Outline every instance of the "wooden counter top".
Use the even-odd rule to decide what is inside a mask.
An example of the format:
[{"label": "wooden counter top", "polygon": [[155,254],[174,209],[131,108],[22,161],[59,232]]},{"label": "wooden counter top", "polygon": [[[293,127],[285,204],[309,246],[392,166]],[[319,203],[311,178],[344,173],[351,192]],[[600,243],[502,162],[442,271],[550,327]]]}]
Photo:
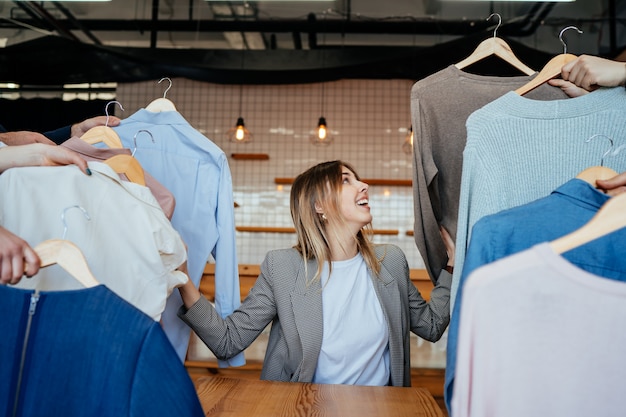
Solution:
[{"label": "wooden counter top", "polygon": [[219,377],[204,377],[196,380],[196,389],[206,416],[216,417],[220,416],[291,417],[305,416],[362,417],[386,416],[403,417],[413,416],[418,417],[443,417],[441,410],[430,393],[425,388],[379,387],[281,382]]}]

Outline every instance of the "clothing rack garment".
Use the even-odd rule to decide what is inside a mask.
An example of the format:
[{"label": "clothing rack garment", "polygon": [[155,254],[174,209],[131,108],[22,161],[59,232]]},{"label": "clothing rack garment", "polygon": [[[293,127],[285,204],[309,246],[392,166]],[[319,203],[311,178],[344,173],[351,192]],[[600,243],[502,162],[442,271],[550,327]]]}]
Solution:
[{"label": "clothing rack garment", "polygon": [[[240,305],[240,293],[235,239],[234,204],[231,173],[226,155],[218,146],[188,123],[178,111],[151,112],[145,109],[140,109],[113,128],[120,136],[125,147],[134,147],[133,137],[139,130],[147,130],[154,136],[155,142],[145,141],[139,144],[135,155],[143,167],[172,192],[176,199],[176,207],[171,224],[179,232],[188,248],[188,275],[197,287],[207,262],[212,258],[215,262],[215,307],[222,316],[227,316]],[[177,317],[177,311],[182,301],[176,291],[168,300],[162,321],[165,331],[182,361],[186,354],[191,329]],[[236,366],[245,364],[243,353],[226,362],[220,361],[221,366]]]},{"label": "clothing rack garment", "polygon": [[[130,149],[126,148],[99,148],[89,144],[77,137],[72,137],[59,145],[79,153],[86,161],[98,161],[103,162],[110,158],[120,155],[131,155]],[[144,179],[146,187],[148,187],[156,199],[168,219],[171,219],[175,208],[175,199],[172,193],[148,172],[144,170]],[[120,178],[124,180],[129,180],[124,174],[120,174]]]},{"label": "clothing rack garment", "polygon": [[[451,296],[453,309],[473,225],[482,217],[544,197],[587,167],[597,165],[598,157],[605,149],[603,141],[587,143],[587,139],[598,133],[614,138],[626,137],[626,91],[622,88],[603,88],[580,97],[563,100],[539,101],[510,92],[488,104],[471,114],[467,121],[467,141],[463,154],[463,163],[456,242],[455,261]],[[626,165],[626,152],[606,159],[605,165],[621,173]]]},{"label": "clothing rack garment", "polygon": [[[622,416],[626,407],[626,399],[623,394],[623,382],[626,377],[626,332],[620,331],[626,319],[626,284],[589,273],[577,267],[552,251],[548,243],[543,243],[475,270],[465,284],[460,323],[456,380],[452,403],[452,417],[529,416]],[[625,258],[623,239],[617,245],[621,250],[620,257]]]},{"label": "clothing rack garment", "polygon": [[[463,156],[463,152],[466,142],[466,119],[476,110],[531,80],[533,76],[517,76],[509,77],[485,76],[468,73],[452,65],[415,83],[411,90],[411,114],[414,137],[413,153],[414,238],[431,280],[436,280],[441,269],[447,263],[447,252],[439,230],[439,224],[443,225],[455,240],[456,235]],[[559,88],[544,85],[527,94],[527,98],[535,100],[550,100],[563,99],[567,97]]]},{"label": "clothing rack garment", "polygon": [[[461,314],[463,304],[465,303],[464,286],[471,274],[483,266],[530,248],[535,245],[561,237],[585,225],[611,198],[607,195],[597,190],[587,182],[579,179],[571,179],[547,196],[525,204],[490,215],[485,216],[474,224],[461,279],[448,330],[446,367],[444,397],[451,415],[456,415],[455,410],[450,410],[450,402],[456,389],[456,371],[459,337],[459,323],[463,318]],[[620,281],[626,281],[626,259],[623,255],[623,243],[626,239],[626,230],[622,230],[563,254],[564,259],[581,269],[593,274]],[[535,335],[531,333],[524,336],[534,340]]]},{"label": "clothing rack garment", "polygon": [[[82,251],[94,275],[119,296],[158,322],[165,307],[167,298],[177,286],[183,285],[189,278],[177,269],[187,260],[184,242],[168,220],[149,189],[134,183],[120,180],[119,176],[104,163],[92,161],[87,164],[92,172],[91,176],[86,175],[75,166],[32,167],[12,168],[0,174],[0,215],[6,229],[21,237],[33,246],[47,239],[64,238],[73,242]],[[57,291],[83,288],[80,284],[58,268],[52,266],[41,270],[34,278],[20,280],[18,288]],[[79,206],[90,217],[88,221],[79,210],[65,211],[71,206]],[[67,228],[67,237],[63,236],[64,221]]]},{"label": "clothing rack garment", "polygon": [[185,368],[180,362],[159,324],[132,306],[102,284],[91,288],[68,291],[36,291],[0,286],[0,354],[3,358],[0,364],[0,416],[86,416],[147,417],[162,416],[199,417],[204,415],[193,384]]}]

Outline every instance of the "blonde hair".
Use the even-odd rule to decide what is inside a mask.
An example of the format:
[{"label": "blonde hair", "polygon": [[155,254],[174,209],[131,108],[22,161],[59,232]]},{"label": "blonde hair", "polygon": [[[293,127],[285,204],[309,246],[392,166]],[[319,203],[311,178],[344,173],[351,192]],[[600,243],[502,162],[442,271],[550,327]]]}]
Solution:
[{"label": "blonde hair", "polygon": [[[290,199],[290,208],[297,235],[298,243],[294,246],[301,254],[306,261],[314,258],[317,262],[317,272],[312,280],[319,280],[324,263],[328,262],[331,269],[331,252],[328,233],[332,233],[340,227],[347,227],[339,208],[339,196],[342,185],[342,167],[349,169],[359,181],[359,176],[350,164],[337,160],[318,164],[310,168],[296,177],[291,188]],[[372,229],[371,222],[355,235],[358,250],[362,255],[367,265],[376,277],[379,273],[381,260],[377,259],[373,244],[370,239]],[[320,215],[316,209],[316,205],[323,207],[324,214]],[[337,226],[334,230],[331,226]]]}]

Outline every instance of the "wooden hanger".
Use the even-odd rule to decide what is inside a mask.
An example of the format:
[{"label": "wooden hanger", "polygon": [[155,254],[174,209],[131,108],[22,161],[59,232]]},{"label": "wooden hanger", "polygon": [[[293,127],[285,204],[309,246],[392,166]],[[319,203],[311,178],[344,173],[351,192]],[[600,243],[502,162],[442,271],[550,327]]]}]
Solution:
[{"label": "wooden hanger", "polygon": [[533,75],[536,71],[530,68],[516,57],[511,48],[503,39],[497,37],[496,33],[502,22],[502,17],[497,13],[493,13],[486,19],[489,20],[494,16],[498,16],[499,20],[497,25],[493,32],[493,37],[483,40],[478,46],[469,56],[460,62],[457,62],[454,66],[460,69],[467,67],[479,61],[492,55],[499,57],[527,75]]},{"label": "wooden hanger", "polygon": [[142,128],[133,136],[134,148],[131,155],[123,154],[116,155],[104,161],[108,165],[118,174],[125,174],[130,181],[145,186],[145,174],[143,168],[138,160],[134,156],[137,149],[137,137],[140,133],[144,132],[150,135],[152,142],[155,143],[154,138],[151,132]]},{"label": "wooden hanger", "polygon": [[585,181],[597,188],[596,182],[598,179],[603,180],[609,179],[614,177],[618,175],[616,171],[610,168],[602,166],[593,166],[595,167],[590,167],[580,172],[576,177],[577,178]]},{"label": "wooden hanger", "polygon": [[585,142],[589,142],[597,137],[603,137],[607,138],[610,142],[610,148],[602,155],[600,165],[590,167],[580,172],[575,178],[581,179],[589,183],[594,187],[597,188],[596,180],[600,179],[604,180],[607,179],[612,178],[618,175],[616,171],[610,168],[604,166],[604,158],[612,152],[614,144],[613,139],[605,135],[600,134],[596,134],[585,140]]},{"label": "wooden hanger", "polygon": [[559,38],[564,48],[564,52],[550,59],[546,65],[541,70],[537,76],[523,86],[515,90],[516,94],[523,95],[529,92],[535,88],[560,75],[563,66],[577,58],[577,56],[567,53],[567,48],[565,43],[562,38],[563,32],[569,29],[575,29],[580,33],[584,33],[574,26],[570,26],[563,29],[559,34]]},{"label": "wooden hanger", "polygon": [[58,239],[51,239],[39,243],[34,249],[41,261],[41,268],[56,264],[60,266],[87,288],[99,285],[99,283],[91,272],[83,254],[77,246],[68,240]]},{"label": "wooden hanger", "polygon": [[154,100],[146,106],[146,110],[154,112],[177,111],[175,106],[173,102],[166,98],[166,94],[172,86],[172,82],[170,78],[165,77],[158,81],[159,84],[164,80],[169,80],[169,86],[165,91],[162,98],[158,98]]},{"label": "wooden hanger", "polygon": [[555,240],[549,243],[550,246],[555,253],[560,254],[585,244],[622,228],[626,226],[626,193],[624,193],[609,199],[592,218],[592,219],[580,228],[573,232]]},{"label": "wooden hanger", "polygon": [[139,161],[133,156],[125,154],[119,154],[105,160],[104,163],[111,167],[116,173],[125,175],[132,182],[144,186],[146,185],[145,180],[145,173]]},{"label": "wooden hanger", "polygon": [[517,58],[508,44],[502,39],[496,36],[497,30],[501,24],[501,17],[498,13],[493,13],[486,19],[488,20],[495,15],[500,19],[495,29],[493,37],[492,37],[481,42],[475,50],[466,58],[454,65],[459,69],[462,69],[471,65],[485,58],[493,55],[497,56],[527,75],[531,75],[535,73],[535,71],[524,64]]},{"label": "wooden hanger", "polygon": [[90,129],[81,136],[82,140],[92,145],[103,141],[109,148],[123,148],[122,142],[119,136],[112,128],[108,127],[109,114],[108,113],[108,106],[112,103],[117,103],[123,112],[124,110],[121,104],[116,101],[111,101],[105,106],[105,111],[107,119],[106,120],[105,126],[97,126]]}]

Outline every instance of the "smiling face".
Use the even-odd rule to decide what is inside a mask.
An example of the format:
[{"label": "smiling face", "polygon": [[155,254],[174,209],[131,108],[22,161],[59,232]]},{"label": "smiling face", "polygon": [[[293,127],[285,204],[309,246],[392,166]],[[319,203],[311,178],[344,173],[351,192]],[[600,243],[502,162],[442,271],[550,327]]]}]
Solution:
[{"label": "smiling face", "polygon": [[351,170],[342,165],[342,185],[339,198],[341,215],[346,223],[356,233],[373,220],[370,211],[368,196],[368,190],[369,186],[365,183],[359,180]]}]

